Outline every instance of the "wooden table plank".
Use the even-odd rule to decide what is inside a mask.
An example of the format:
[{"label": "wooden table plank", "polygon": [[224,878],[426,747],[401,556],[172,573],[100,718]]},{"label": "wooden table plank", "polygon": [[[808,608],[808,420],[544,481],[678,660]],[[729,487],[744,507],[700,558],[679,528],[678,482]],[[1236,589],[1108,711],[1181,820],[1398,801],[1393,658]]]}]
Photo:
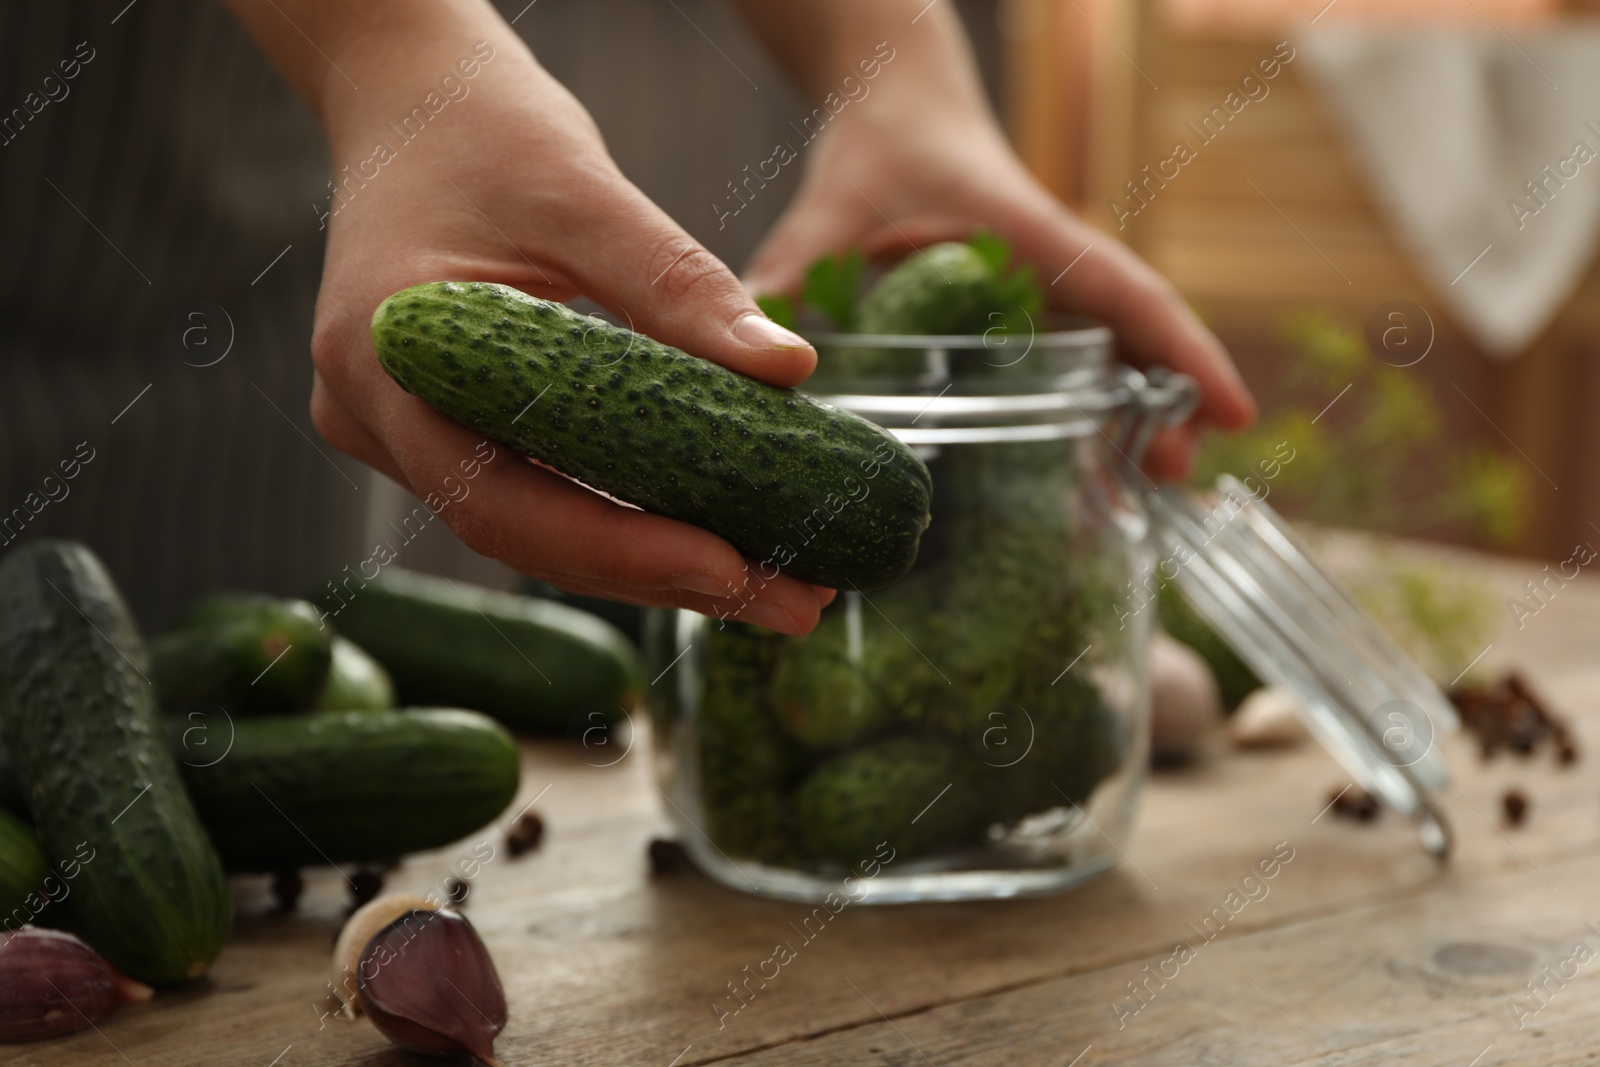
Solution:
[{"label": "wooden table plank", "polygon": [[[1127,863],[1083,889],[1057,898],[984,904],[847,908],[808,944],[793,930],[809,909],[722,890],[692,872],[653,880],[645,869],[644,844],[665,830],[643,750],[606,769],[561,744],[527,745],[522,800],[538,799],[549,829],[543,850],[515,861],[499,850],[476,880],[468,910],[499,963],[512,1018],[499,1049],[506,1063],[690,1065],[733,1056],[764,1062],[923,1062],[883,1019],[887,1015],[940,1065],[985,1057],[1064,1066],[1088,1043],[1097,1046],[1080,1067],[1100,1062],[1322,1062],[1238,977],[1249,976],[1339,1064],[1417,1054],[1458,1033],[1512,1055],[1523,1047],[1491,1036],[1507,1028],[1492,995],[1466,996],[1425,968],[1403,981],[1391,973],[1452,940],[1556,946],[1588,917],[1578,914],[1599,869],[1595,776],[1589,764],[1558,773],[1547,759],[1481,765],[1465,738],[1445,742],[1463,789],[1442,798],[1458,829],[1459,852],[1449,869],[1437,868],[1393,815],[1360,828],[1318,812],[1347,777],[1314,746],[1279,755],[1227,755],[1151,782]],[[0,1065],[124,1062],[182,1067],[192,1064],[396,1064],[416,1062],[392,1050],[368,1024],[319,1019],[327,957],[347,891],[336,873],[313,874],[298,914],[272,915],[262,879],[238,880],[239,932],[205,983],[110,1017],[100,1029],[47,1045],[5,1047]],[[1523,631],[1506,626],[1482,662],[1524,664],[1557,706],[1571,712],[1585,745],[1599,738],[1600,665],[1590,666],[1600,624],[1600,584],[1583,579],[1562,590]],[[1110,994],[1161,957],[1283,840],[1295,858],[1126,1029],[1119,1032]],[[784,940],[796,946],[796,960],[719,1029],[712,1005]],[[484,839],[501,849],[498,830],[408,863],[391,877],[389,889],[428,890]],[[1518,782],[1534,800],[1530,825],[1504,834],[1493,823],[1502,789]],[[1461,556],[1509,596],[1542,565]]]},{"label": "wooden table plank", "polygon": [[[909,1014],[733,1060],[753,1067],[860,1062],[962,1064],[1013,1062],[1064,1065],[1092,1045],[1082,1064],[1214,1065],[1260,1064],[1430,1064],[1465,1067],[1492,1045],[1480,1064],[1579,1062],[1554,1058],[1557,1047],[1592,1059],[1600,977],[1600,856],[1586,856],[1469,879],[1447,877],[1426,896],[1411,895],[1206,944],[1198,943],[1191,957],[1147,982],[1142,966],[1160,967],[1160,956]],[[1289,864],[1272,891],[1286,898],[1313,892],[1314,871]],[[1543,966],[1564,967],[1572,977],[1540,1000],[1527,993],[1525,982]],[[893,986],[862,986],[859,996],[881,1005],[895,998]],[[1129,992],[1128,982],[1144,983],[1142,1003]],[[1519,1016],[1512,1004],[1525,1002],[1531,1012]]]}]

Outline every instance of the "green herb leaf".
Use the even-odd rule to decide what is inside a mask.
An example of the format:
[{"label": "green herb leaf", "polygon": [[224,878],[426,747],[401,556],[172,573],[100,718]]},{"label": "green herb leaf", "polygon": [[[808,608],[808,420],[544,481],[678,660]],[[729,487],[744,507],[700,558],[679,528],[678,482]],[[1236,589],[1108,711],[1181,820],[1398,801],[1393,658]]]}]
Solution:
[{"label": "green herb leaf", "polygon": [[987,230],[979,230],[972,235],[967,242],[987,263],[997,276],[1003,276],[1010,259],[1011,250],[1009,243],[997,235]]},{"label": "green herb leaf", "polygon": [[797,317],[794,302],[787,296],[776,294],[763,294],[756,297],[756,304],[770,320],[787,329],[797,330]]},{"label": "green herb leaf", "polygon": [[1036,282],[1032,266],[1024,266],[1009,274],[1000,276],[995,283],[995,304],[1006,309],[1001,325],[1007,332],[1019,332],[1037,328],[1044,309],[1044,299],[1043,294]]},{"label": "green herb leaf", "polygon": [[830,254],[820,258],[807,270],[802,296],[804,302],[829,317],[840,330],[847,330],[853,327],[860,280],[864,265],[864,258],[857,248],[841,256]]}]

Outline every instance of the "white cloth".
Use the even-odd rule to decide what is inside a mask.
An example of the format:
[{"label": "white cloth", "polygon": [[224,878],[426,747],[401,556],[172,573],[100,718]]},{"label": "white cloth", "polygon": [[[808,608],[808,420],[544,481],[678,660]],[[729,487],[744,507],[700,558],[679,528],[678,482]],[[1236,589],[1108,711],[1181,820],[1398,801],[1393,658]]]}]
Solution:
[{"label": "white cloth", "polygon": [[1511,357],[1537,337],[1559,311],[1585,273],[1600,238],[1600,30],[1573,22],[1556,29],[1509,39],[1487,25],[1482,32],[1364,27],[1315,28],[1297,40],[1311,77],[1342,126],[1380,206],[1422,275],[1467,333],[1492,355]]}]

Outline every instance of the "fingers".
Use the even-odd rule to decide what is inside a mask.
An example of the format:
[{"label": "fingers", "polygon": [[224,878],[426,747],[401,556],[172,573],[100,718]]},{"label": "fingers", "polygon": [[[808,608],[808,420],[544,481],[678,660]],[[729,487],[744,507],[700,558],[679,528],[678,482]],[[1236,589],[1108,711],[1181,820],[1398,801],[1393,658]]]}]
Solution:
[{"label": "fingers", "polygon": [[403,475],[382,444],[334,394],[318,372],[314,377],[310,408],[313,425],[324,439],[335,448],[367,464],[403,486],[406,482]]},{"label": "fingers", "polygon": [[[1255,405],[1225,349],[1163,278],[1123,245],[1081,223],[1043,193],[1019,197],[1014,190],[990,197],[977,213],[1011,241],[1016,260],[1033,264],[1051,305],[1084,314],[1111,325],[1128,360],[1138,366],[1165,365],[1195,378],[1201,390],[1200,421],[1230,430],[1248,425],[1255,417]],[[877,216],[867,217],[848,201],[837,203],[804,193],[779,223],[753,259],[747,283],[753,292],[792,293],[800,288],[806,268],[819,257],[854,245],[870,256],[900,254],[938,241],[966,239],[975,227],[971,216],[925,213],[902,216],[891,226]]]},{"label": "fingers", "polygon": [[1037,218],[1008,228],[1018,259],[1035,264],[1050,304],[1097,318],[1112,328],[1128,360],[1138,366],[1163,365],[1195,378],[1202,392],[1198,418],[1224,429],[1242,428],[1255,418],[1255,404],[1225,349],[1166,281],[1124,245],[1085,226],[1052,204],[1050,221],[1042,226]]},{"label": "fingers", "polygon": [[[703,588],[723,594],[716,596],[684,587],[683,578],[669,575],[664,586],[636,584],[650,579],[638,570],[626,572],[630,580],[624,581],[568,573],[559,569],[559,558],[547,552],[538,552],[525,559],[505,559],[529,576],[542,578],[565,590],[659,608],[683,608],[719,618],[746,622],[784,633],[802,634],[814,627],[820,610],[833,600],[835,592],[788,580],[775,590],[743,564],[741,572],[725,585],[708,571]],[[336,398],[319,376],[313,384],[312,417],[319,431],[333,446],[370,464],[404,486],[411,483],[379,441]],[[458,465],[437,482],[447,495],[435,498],[436,505],[475,481]],[[495,460],[522,462],[500,446],[476,443],[466,455],[469,471],[480,457],[490,455]],[[555,475],[549,475],[610,509],[628,511]],[[451,503],[444,504],[446,523],[477,520],[462,510],[451,514]],[[469,488],[463,504],[472,497]]]},{"label": "fingers", "polygon": [[690,525],[621,505],[472,432],[442,416],[419,399],[396,391],[378,412],[376,430],[408,484],[473,550],[564,588],[579,584],[591,589],[606,588],[617,598],[715,611],[786,633],[805,633],[814,626],[824,601],[810,585],[785,576],[765,577],[723,539]]},{"label": "fingers", "polygon": [[855,199],[843,201],[802,198],[789,208],[755,254],[744,283],[752,293],[794,294],[802,288],[806,270],[821,257],[858,248],[868,260],[898,261],[916,250],[943,241],[968,239],[980,227],[970,219],[951,214],[921,214],[888,221],[865,200],[852,193]]},{"label": "fingers", "polygon": [[1162,365],[1195,378],[1202,396],[1196,413],[1204,422],[1226,429],[1238,429],[1250,424],[1257,414],[1254,402],[1226,350],[1165,280],[1121,245],[1109,246],[1098,260],[1094,249],[1078,265],[1086,269],[1073,288],[1083,303],[1111,325],[1128,360],[1136,366]]},{"label": "fingers", "polygon": [[[760,599],[744,600],[737,597],[717,598],[666,591],[642,589],[605,583],[595,583],[559,578],[546,578],[550,583],[569,593],[606,598],[653,608],[690,610],[724,622],[741,622],[797,636],[807,633],[815,626],[815,620],[802,628],[778,607]],[[821,607],[832,600],[834,591],[816,589]]]},{"label": "fingers", "polygon": [[570,269],[584,292],[613,311],[635,330],[731,369],[782,387],[803,382],[815,366],[816,354],[804,339],[768,320],[730,270],[637,191],[619,180],[620,186],[591,220]]},{"label": "fingers", "polygon": [[1153,480],[1180,482],[1187,480],[1192,471],[1200,437],[1193,422],[1180,426],[1163,428],[1152,439],[1140,465]]},{"label": "fingers", "polygon": [[871,209],[864,203],[839,202],[802,190],[801,195],[787,209],[753,255],[745,277],[746,288],[756,294],[796,294],[802,289],[806,269],[820,257],[856,246],[873,221],[864,214]]}]

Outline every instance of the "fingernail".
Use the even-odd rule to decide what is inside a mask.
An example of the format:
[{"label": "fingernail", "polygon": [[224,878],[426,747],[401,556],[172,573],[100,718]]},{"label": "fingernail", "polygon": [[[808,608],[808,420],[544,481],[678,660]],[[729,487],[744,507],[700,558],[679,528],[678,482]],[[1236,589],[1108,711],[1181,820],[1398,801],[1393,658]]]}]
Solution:
[{"label": "fingernail", "polygon": [[735,323],[732,331],[735,337],[752,348],[769,349],[801,349],[809,347],[809,343],[803,338],[760,314],[752,313],[744,316]]},{"label": "fingernail", "polygon": [[734,594],[735,587],[709,574],[691,573],[675,577],[672,581],[673,587],[678,590],[696,593],[715,598],[728,598]]},{"label": "fingernail", "polygon": [[742,610],[728,616],[731,619],[776,631],[786,632],[795,627],[795,621],[789,614],[776,604],[765,601],[755,601],[746,604]]}]

